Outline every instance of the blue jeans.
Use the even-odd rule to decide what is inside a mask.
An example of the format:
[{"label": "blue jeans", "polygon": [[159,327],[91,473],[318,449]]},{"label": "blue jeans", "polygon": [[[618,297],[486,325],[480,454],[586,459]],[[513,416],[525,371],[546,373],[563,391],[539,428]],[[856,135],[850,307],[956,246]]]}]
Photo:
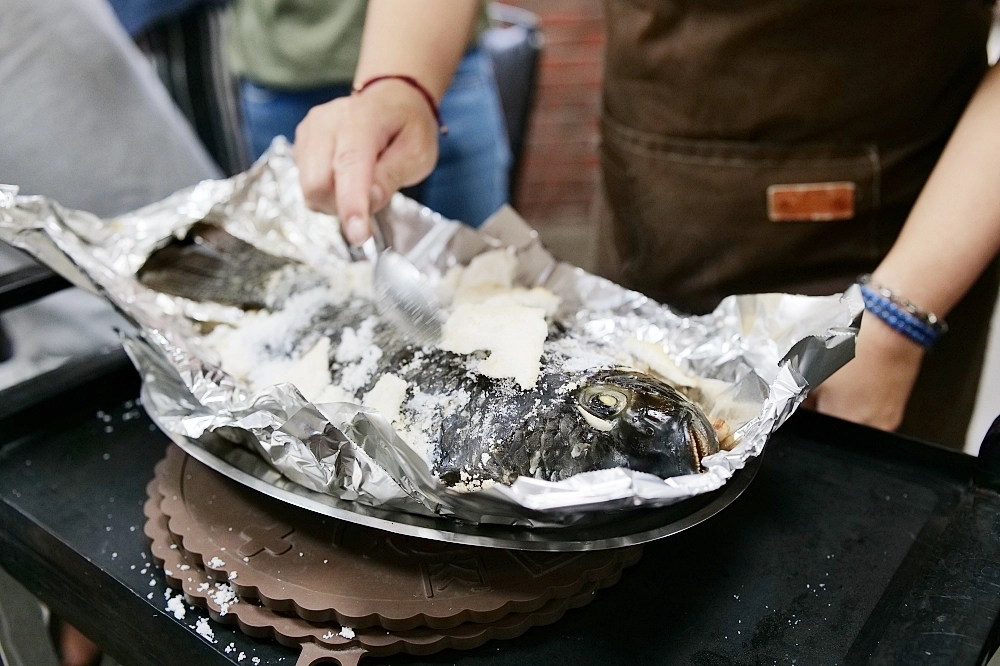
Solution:
[{"label": "blue jeans", "polygon": [[[441,103],[441,114],[449,134],[439,137],[439,160],[433,172],[413,191],[416,199],[446,217],[478,226],[510,199],[508,178],[511,156],[498,93],[489,56],[475,48],[466,53]],[[293,140],[295,128],[313,106],[350,94],[350,84],[342,84],[304,90],[280,90],[269,88],[244,80],[241,84],[241,98],[246,139],[255,160],[265,151],[274,137],[281,135]]]}]

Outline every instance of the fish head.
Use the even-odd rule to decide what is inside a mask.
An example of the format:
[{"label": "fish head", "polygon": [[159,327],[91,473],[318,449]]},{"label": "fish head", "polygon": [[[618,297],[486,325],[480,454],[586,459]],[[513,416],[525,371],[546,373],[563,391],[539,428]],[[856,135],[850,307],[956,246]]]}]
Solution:
[{"label": "fish head", "polygon": [[610,455],[630,469],[646,472],[665,478],[701,471],[701,459],[720,450],[718,438],[702,409],[671,386],[652,376],[630,369],[610,369],[596,373],[580,386],[575,393],[577,409],[591,427],[602,433],[601,439],[610,443]]}]

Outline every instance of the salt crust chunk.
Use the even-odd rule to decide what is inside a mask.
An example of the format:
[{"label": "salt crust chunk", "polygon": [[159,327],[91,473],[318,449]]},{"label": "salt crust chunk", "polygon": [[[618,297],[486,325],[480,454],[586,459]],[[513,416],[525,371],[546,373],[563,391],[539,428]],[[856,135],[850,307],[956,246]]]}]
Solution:
[{"label": "salt crust chunk", "polygon": [[529,389],[537,383],[543,344],[547,335],[546,317],[554,316],[561,300],[550,291],[542,287],[527,289],[513,286],[517,268],[517,256],[505,250],[492,250],[476,256],[467,267],[449,274],[449,280],[454,286],[453,309],[443,328],[443,339],[439,346],[443,350],[466,354],[482,351],[489,351],[489,357],[476,365],[476,372],[495,378],[513,378],[522,389]]},{"label": "salt crust chunk", "polygon": [[476,371],[489,377],[514,379],[523,390],[534,387],[539,377],[541,366],[540,361],[547,332],[544,309],[527,307],[514,302],[489,300],[482,304],[458,304],[444,324],[440,349],[462,354],[471,354],[478,351],[489,351],[489,357],[477,363]]},{"label": "salt crust chunk", "polygon": [[406,398],[408,383],[397,375],[390,373],[384,373],[369,392],[365,394],[362,400],[363,405],[377,410],[390,424],[399,421],[401,417],[400,412],[401,407]]},{"label": "salt crust chunk", "polygon": [[197,633],[209,642],[216,643],[214,632],[210,626],[207,618],[198,618],[195,623],[194,627]]},{"label": "salt crust chunk", "polygon": [[518,264],[516,256],[505,250],[493,250],[481,254],[473,258],[467,267],[454,267],[445,277],[445,287],[453,292],[451,302],[455,305],[466,303],[480,303],[502,299],[515,302],[528,307],[539,307],[545,309],[547,317],[556,314],[561,299],[545,287],[536,287],[529,289],[513,286]]},{"label": "salt crust chunk", "polygon": [[541,287],[535,287],[531,289],[516,288],[511,290],[508,294],[500,296],[499,298],[507,298],[527,307],[535,307],[544,309],[547,316],[551,317],[555,315],[561,302],[561,298],[548,289]]},{"label": "salt crust chunk", "polygon": [[177,620],[181,620],[185,619],[186,613],[186,609],[182,595],[178,595],[170,598],[166,604],[167,610],[171,612]]},{"label": "salt crust chunk", "polygon": [[293,363],[290,359],[273,356],[268,350],[275,342],[289,339],[295,331],[303,330],[321,309],[331,304],[342,304],[351,294],[340,285],[310,289],[292,296],[285,302],[283,309],[275,312],[248,312],[235,326],[219,325],[203,338],[207,349],[216,353],[222,369],[235,377],[248,382],[256,390],[280,382]]},{"label": "salt crust chunk", "polygon": [[554,316],[558,309],[561,299],[549,290],[543,287],[536,287],[529,289],[519,287],[509,288],[487,285],[460,290],[456,293],[453,301],[455,305],[490,302],[495,304],[514,303],[528,307],[541,308],[545,311],[546,316]]},{"label": "salt crust chunk", "polygon": [[326,388],[331,385],[331,377],[329,367],[330,339],[324,336],[317,341],[313,348],[293,363],[280,375],[274,380],[274,384],[287,382],[296,386],[302,394],[305,399],[311,402],[319,402]]},{"label": "salt crust chunk", "polygon": [[467,267],[461,272],[458,282],[458,292],[462,291],[487,286],[510,289],[513,285],[518,263],[516,256],[505,250],[492,250],[478,255],[472,259]]},{"label": "salt crust chunk", "polygon": [[636,338],[629,338],[626,342],[626,349],[639,361],[645,364],[648,368],[668,381],[675,386],[692,388],[698,385],[698,378],[681,368],[666,352],[661,345],[640,340]]},{"label": "salt crust chunk", "polygon": [[354,396],[349,393],[339,386],[331,384],[327,384],[320,392],[312,402],[316,404],[339,402],[354,402]]},{"label": "salt crust chunk", "polygon": [[503,250],[492,250],[475,256],[466,267],[460,265],[451,267],[436,286],[439,298],[445,307],[460,302],[481,302],[498,293],[512,288],[517,268],[517,259],[513,254]]},{"label": "salt crust chunk", "polygon": [[228,325],[217,325],[204,339],[205,344],[218,355],[220,365],[230,374],[241,379],[245,379],[253,368],[252,360],[245,350],[237,337],[233,336],[235,329]]}]

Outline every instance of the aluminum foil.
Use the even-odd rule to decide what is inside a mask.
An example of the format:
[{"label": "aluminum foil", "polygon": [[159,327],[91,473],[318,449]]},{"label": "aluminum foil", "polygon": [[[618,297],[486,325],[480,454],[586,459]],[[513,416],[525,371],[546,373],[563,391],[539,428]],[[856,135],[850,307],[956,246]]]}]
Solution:
[{"label": "aluminum foil", "polygon": [[181,446],[203,458],[223,445],[253,451],[290,481],[341,500],[427,516],[444,516],[472,522],[547,527],[585,524],[606,515],[609,509],[667,505],[718,489],[752,457],[761,453],[770,435],[791,415],[809,391],[852,357],[862,301],[856,287],[841,295],[818,297],[772,294],[729,297],[710,315],[686,318],[639,294],[552,258],[540,243],[537,234],[508,207],[477,231],[447,219],[398,194],[377,218],[386,240],[433,280],[487,250],[509,248],[518,255],[518,285],[547,287],[562,299],[557,319],[576,333],[626,348],[637,340],[659,346],[687,373],[705,386],[703,405],[711,417],[722,417],[733,427],[738,444],[705,459],[702,473],[666,479],[622,468],[581,474],[556,483],[522,476],[512,484],[464,494],[440,484],[423,461],[376,411],[348,403],[311,404],[287,383],[255,392],[217,366],[195,330],[198,322],[237,323],[244,313],[236,308],[154,293],[134,277],[151,252],[185,233],[193,223],[209,217],[235,236],[275,254],[297,260],[334,279],[350,257],[335,218],[310,211],[304,204],[290,146],[281,139],[249,171],[226,180],[206,181],[132,213],[108,220],[66,209],[42,197],[17,196],[16,188],[0,185],[0,238],[29,252],[74,283],[104,296],[136,326],[122,333],[125,347],[141,374],[143,405],[159,427]]}]

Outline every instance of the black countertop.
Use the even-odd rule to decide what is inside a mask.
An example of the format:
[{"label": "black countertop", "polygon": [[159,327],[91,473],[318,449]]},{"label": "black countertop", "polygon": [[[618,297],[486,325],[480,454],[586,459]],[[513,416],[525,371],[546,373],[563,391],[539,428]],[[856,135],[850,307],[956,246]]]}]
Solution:
[{"label": "black countertop", "polygon": [[[813,414],[800,412],[768,444],[760,471],[745,493],[719,515],[683,533],[646,545],[641,562],[625,571],[620,582],[553,625],[531,629],[519,639],[489,643],[471,651],[447,651],[428,657],[401,656],[366,660],[367,664],[480,664],[760,666],[767,664],[928,664],[981,666],[996,647],[1000,606],[1000,495],[973,482],[977,459]],[[0,419],[0,564],[63,617],[87,633],[122,664],[254,664],[295,664],[297,650],[243,636],[238,630],[212,622],[216,643],[209,643],[192,628],[203,612],[190,608],[182,621],[165,610],[163,573],[153,565],[142,530],[145,487],[168,443],[134,402],[139,383],[132,368],[106,364],[75,389],[39,391],[54,398]]]}]

